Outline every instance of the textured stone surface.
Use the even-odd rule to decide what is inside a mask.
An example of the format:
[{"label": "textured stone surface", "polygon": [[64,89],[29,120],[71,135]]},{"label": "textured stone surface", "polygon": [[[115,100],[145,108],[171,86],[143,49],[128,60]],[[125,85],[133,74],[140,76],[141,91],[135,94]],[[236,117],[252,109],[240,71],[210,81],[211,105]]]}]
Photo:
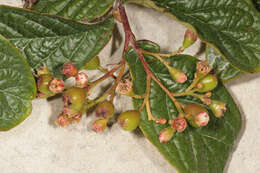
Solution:
[{"label": "textured stone surface", "polygon": [[[96,117],[89,115],[84,118],[78,125],[74,125],[64,129],[57,128],[54,124],[55,119],[61,110],[62,104],[61,99],[50,100],[48,101],[42,99],[33,101],[33,111],[30,117],[19,126],[10,131],[0,133],[0,146],[1,150],[0,159],[0,170],[4,173],[44,173],[48,172],[83,173],[142,173],[146,172],[153,173],[172,173],[176,172],[164,159],[156,149],[138,132],[130,133],[120,130],[117,124],[113,126],[103,134],[97,134],[91,131],[90,126]],[[245,120],[240,140],[234,152],[226,169],[225,173],[256,173],[260,172],[260,121],[259,116],[260,92],[259,88],[260,84],[260,73],[251,75],[245,75],[226,84],[240,108],[242,115]],[[161,14],[148,9],[144,9],[133,5],[128,5],[127,9],[132,27],[137,39],[149,39],[160,44],[163,51],[176,50],[181,43],[184,32],[184,27],[180,24]],[[109,63],[117,63],[122,50],[122,42],[110,59],[112,46],[111,42],[100,54],[104,64]],[[131,109],[131,103],[129,99],[121,96],[116,98],[115,102],[118,112],[125,110]],[[204,57],[199,53],[200,43],[198,42],[185,52]],[[18,6],[22,6],[21,0],[0,0],[0,4]],[[96,71],[91,71],[92,76],[102,75]],[[96,91],[93,96],[98,95],[101,91]],[[122,29],[119,24],[119,30],[122,34]]]}]

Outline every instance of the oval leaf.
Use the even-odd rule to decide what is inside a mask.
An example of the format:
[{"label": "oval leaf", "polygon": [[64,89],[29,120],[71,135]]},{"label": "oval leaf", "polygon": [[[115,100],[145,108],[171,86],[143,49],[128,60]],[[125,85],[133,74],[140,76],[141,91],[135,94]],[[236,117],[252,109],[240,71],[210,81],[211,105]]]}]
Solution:
[{"label": "oval leaf", "polygon": [[[189,127],[182,133],[177,133],[169,143],[160,143],[158,137],[161,130],[167,126],[148,121],[146,111],[142,109],[140,127],[144,134],[158,149],[164,156],[176,169],[182,173],[222,173],[225,166],[227,159],[232,150],[241,126],[241,117],[237,107],[232,98],[224,86],[220,83],[217,88],[213,90],[212,98],[227,103],[227,107],[228,109],[223,118],[217,119],[210,110],[210,123],[205,127],[197,129]],[[172,80],[168,71],[161,63],[157,61],[150,64],[150,68],[159,80],[172,92],[179,92],[184,90],[189,86],[193,79],[194,73],[196,70],[196,59],[187,55],[179,55],[171,58],[170,61],[171,65],[179,69],[182,69],[186,74],[189,80],[184,84],[178,84]],[[162,89],[153,81],[151,84],[150,96],[149,100],[151,105],[151,110],[156,118],[163,117],[169,120],[177,116],[178,113],[174,105]],[[142,65],[134,50],[130,49],[126,54],[126,58],[129,64],[130,70],[134,80],[134,87],[138,94],[143,94],[145,91],[145,85],[140,85],[140,82],[135,81],[143,81],[144,84],[147,76],[143,73],[138,73],[143,71]],[[184,104],[197,103],[202,104],[198,99],[188,96],[186,97],[178,97],[179,101]],[[143,100],[134,99],[134,106],[137,110],[142,104]],[[209,108],[204,105],[207,109]]]},{"label": "oval leaf", "polygon": [[33,76],[30,70],[30,67],[20,52],[7,40],[1,36],[0,37],[0,97],[0,131],[8,130],[14,127],[23,121],[31,113],[32,107],[31,101],[35,96],[36,92],[35,81]]},{"label": "oval leaf", "polygon": [[0,6],[0,34],[1,34],[12,42],[24,55],[33,69],[39,69],[43,64],[47,65],[48,69],[53,72],[61,67],[65,63],[71,61],[79,68],[80,68],[91,59],[96,56],[109,40],[112,34],[114,23],[113,18],[109,18],[102,23],[95,25],[87,25],[79,23],[59,17],[47,15],[12,7],[4,6]]},{"label": "oval leaf", "polygon": [[80,21],[91,20],[98,18],[102,16],[108,12],[112,7],[114,2],[113,0],[41,0],[34,6],[33,10],[44,13],[52,14],[69,18],[75,19]]},{"label": "oval leaf", "polygon": [[187,24],[196,30],[200,38],[204,41],[213,45],[226,57],[226,59],[239,69],[246,72],[256,72],[260,71],[260,14],[254,7],[251,1],[247,0],[231,0],[233,1],[225,0],[221,1],[203,0],[146,0],[141,1],[135,0],[127,0],[127,2],[132,2],[150,7],[165,13]]},{"label": "oval leaf", "polygon": [[206,60],[208,61],[209,65],[213,66],[214,70],[214,73],[218,75],[219,78],[223,81],[227,81],[233,79],[242,75],[244,73],[240,71],[231,66],[229,62],[223,59],[221,55],[217,53],[215,49],[214,49],[208,45],[207,44],[206,51]]}]

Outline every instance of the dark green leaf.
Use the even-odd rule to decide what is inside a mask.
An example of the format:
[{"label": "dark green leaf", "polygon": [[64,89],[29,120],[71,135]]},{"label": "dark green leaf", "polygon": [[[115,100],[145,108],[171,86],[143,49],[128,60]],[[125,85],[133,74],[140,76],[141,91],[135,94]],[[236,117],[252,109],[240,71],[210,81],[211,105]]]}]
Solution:
[{"label": "dark green leaf", "polygon": [[260,0],[253,0],[253,2],[257,10],[260,11]]},{"label": "dark green leaf", "polygon": [[[210,110],[210,123],[205,127],[197,129],[189,127],[182,133],[177,133],[171,141],[167,143],[160,143],[158,137],[161,130],[167,126],[148,121],[146,111],[142,110],[140,127],[144,134],[158,149],[164,156],[176,169],[182,173],[222,173],[228,157],[232,150],[241,126],[241,117],[237,107],[229,93],[220,82],[217,88],[212,91],[212,99],[220,100],[226,103],[228,109],[223,118],[217,120]],[[184,71],[188,77],[188,81],[184,84],[178,84],[172,80],[168,71],[161,63],[157,61],[150,64],[150,68],[159,80],[172,92],[179,92],[184,90],[189,86],[193,79],[194,73],[196,70],[196,59],[187,55],[178,55],[171,58],[170,61],[171,65]],[[163,117],[169,120],[178,115],[178,113],[173,103],[161,88],[154,82],[152,81],[150,93],[150,102],[152,112],[156,118]],[[126,53],[126,57],[129,64],[130,70],[134,80],[134,87],[138,94],[143,94],[146,87],[143,83],[145,83],[146,77],[142,65],[133,49],[131,49]],[[199,100],[189,96],[178,98],[181,103],[186,104],[195,103],[202,104]],[[134,99],[134,107],[137,109],[142,104],[143,100]],[[204,105],[207,109],[209,108]]]},{"label": "dark green leaf", "polygon": [[112,8],[114,1],[115,0],[40,0],[33,9],[39,12],[58,15],[58,16],[62,16],[68,18],[72,18],[80,21],[91,20],[98,18],[102,16]]},{"label": "dark green leaf", "polygon": [[260,71],[260,14],[254,7],[250,0],[208,0],[144,0],[140,1],[136,0],[129,0],[127,1],[132,2],[147,6],[163,12],[179,20],[188,24],[187,26],[195,29],[202,40],[215,46],[226,58],[229,61],[235,66],[243,71],[250,72],[255,72]]},{"label": "dark green leaf", "polygon": [[5,6],[0,6],[0,34],[1,34],[12,42],[24,55],[33,69],[38,69],[45,63],[50,71],[55,72],[55,69],[59,69],[64,63],[71,61],[79,68],[81,67],[91,59],[96,56],[109,40],[112,34],[114,23],[113,18],[109,18],[102,23],[95,25],[86,25],[62,18],[34,12],[17,8]]},{"label": "dark green leaf", "polygon": [[7,40],[4,37],[0,36],[0,97],[0,131],[8,130],[14,127],[20,123],[31,113],[32,107],[31,101],[35,96],[36,92],[35,81],[33,76],[30,70],[30,67],[20,52]]},{"label": "dark green leaf", "polygon": [[229,62],[223,59],[221,55],[216,52],[215,49],[214,49],[208,45],[207,44],[206,53],[206,58],[209,64],[210,65],[214,67],[214,73],[216,73],[221,80],[226,81],[230,80],[237,77],[241,76],[243,73],[240,71],[231,66]]}]

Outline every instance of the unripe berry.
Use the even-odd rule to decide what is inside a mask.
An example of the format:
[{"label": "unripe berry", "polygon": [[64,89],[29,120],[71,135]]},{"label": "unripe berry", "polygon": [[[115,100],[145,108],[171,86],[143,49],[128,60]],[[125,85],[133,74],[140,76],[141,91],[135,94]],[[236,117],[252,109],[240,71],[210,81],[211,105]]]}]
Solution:
[{"label": "unripe berry", "polygon": [[85,64],[84,69],[89,70],[93,70],[97,69],[100,65],[100,61],[98,56],[97,56],[93,58],[89,61],[89,62]]},{"label": "unripe berry", "polygon": [[54,93],[56,94],[57,93],[61,93],[64,89],[64,81],[60,79],[54,78],[50,81],[49,86],[49,90]]},{"label": "unripe berry", "polygon": [[75,78],[76,82],[76,86],[80,88],[83,88],[87,86],[88,78],[88,76],[83,72],[81,72],[77,74]]},{"label": "unripe berry", "polygon": [[172,139],[173,135],[174,135],[175,131],[173,128],[169,127],[165,128],[164,129],[160,131],[159,138],[160,143],[167,142]]},{"label": "unripe berry", "polygon": [[46,74],[50,74],[50,73],[46,66],[45,65],[43,66],[39,69],[37,70],[37,74],[38,76]]},{"label": "unripe berry", "polygon": [[104,132],[104,131],[107,126],[108,119],[107,121],[107,119],[98,119],[100,120],[96,120],[92,125],[92,130],[96,132]]},{"label": "unripe berry", "polygon": [[81,110],[86,98],[86,91],[84,89],[75,87],[74,87],[67,89],[64,93],[63,97],[64,105],[70,109],[77,110],[75,111],[79,111]]},{"label": "unripe berry", "polygon": [[49,90],[49,85],[50,81],[54,78],[49,74],[43,74],[45,75],[40,75],[37,81],[37,85],[38,91],[47,96],[50,96],[54,94]]},{"label": "unripe berry", "polygon": [[185,49],[189,47],[196,42],[197,38],[197,34],[188,29],[187,29],[185,33],[183,44],[182,49]]},{"label": "unripe berry", "polygon": [[182,132],[187,128],[187,124],[186,120],[182,117],[178,117],[171,120],[171,127],[175,130],[180,133]]},{"label": "unripe berry", "polygon": [[78,72],[78,71],[75,65],[72,64],[72,62],[68,62],[68,63],[63,65],[62,74],[63,74],[68,77],[70,77],[75,76]]},{"label": "unripe berry", "polygon": [[220,101],[214,100],[212,100],[211,104],[209,106],[213,113],[217,118],[219,118],[223,116],[224,116],[224,111],[225,113],[227,109],[226,108],[226,104]]},{"label": "unripe berry", "polygon": [[136,110],[129,110],[131,111],[127,111],[119,115],[118,119],[117,121],[119,125],[120,125],[123,130],[131,131],[132,130],[136,129],[138,127],[140,119],[140,112]]},{"label": "unripe berry", "polygon": [[167,67],[172,78],[174,80],[179,83],[183,83],[187,81],[187,77],[183,71],[172,67],[171,66],[167,66]]},{"label": "unripe berry", "polygon": [[63,114],[60,114],[57,119],[56,121],[56,125],[57,125],[64,128],[65,127],[67,127],[70,123],[70,122],[67,116]]},{"label": "unripe berry", "polygon": [[216,87],[218,83],[217,77],[216,76],[211,74],[208,74],[200,80],[199,83],[202,84],[202,87],[198,88],[197,91],[200,92],[207,92],[213,90],[215,87],[216,89]]},{"label": "unripe berry", "polygon": [[190,125],[196,128],[202,127],[207,125],[210,119],[209,116],[208,111],[203,107],[197,104],[191,104],[184,107],[184,111],[186,115],[185,117],[188,121]]},{"label": "unripe berry", "polygon": [[105,119],[110,118],[114,113],[114,105],[109,101],[105,101],[101,103],[96,107],[95,112],[97,117]]}]

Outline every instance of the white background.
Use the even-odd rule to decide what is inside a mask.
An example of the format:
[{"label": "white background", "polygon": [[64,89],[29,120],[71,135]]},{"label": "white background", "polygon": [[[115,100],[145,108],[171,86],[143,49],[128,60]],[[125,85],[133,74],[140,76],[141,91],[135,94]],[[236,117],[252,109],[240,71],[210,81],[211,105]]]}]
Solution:
[{"label": "white background", "polygon": [[[172,167],[168,164],[154,147],[141,135],[137,133],[130,133],[120,130],[117,124],[113,126],[103,134],[96,134],[90,130],[90,124],[94,121],[94,116],[84,117],[80,124],[64,129],[57,128],[54,124],[56,117],[61,110],[62,104],[60,99],[49,101],[43,99],[33,101],[33,111],[30,117],[24,121],[21,125],[10,131],[0,133],[0,170],[4,173],[47,173],[51,172],[56,173],[102,173],[106,172],[113,173],[171,173],[175,172]],[[225,173],[260,173],[260,97],[260,73],[257,74],[247,75],[226,84],[226,85],[236,101],[245,120],[238,144],[225,170]],[[133,30],[136,35],[137,39],[149,39],[160,44],[163,51],[175,50],[181,43],[185,29],[182,25],[163,15],[152,10],[146,9],[132,5],[128,5],[127,10]],[[108,61],[118,62],[116,57],[120,57],[122,47],[108,60],[111,47],[111,43],[101,53],[104,64]],[[131,109],[131,101],[124,97],[116,98],[115,103],[119,112],[125,110]],[[16,6],[22,6],[21,0],[0,0],[0,4]],[[200,43],[198,42],[184,53],[195,55],[199,48]],[[95,75],[100,75],[97,71]],[[119,26],[121,34],[121,26]]]}]

